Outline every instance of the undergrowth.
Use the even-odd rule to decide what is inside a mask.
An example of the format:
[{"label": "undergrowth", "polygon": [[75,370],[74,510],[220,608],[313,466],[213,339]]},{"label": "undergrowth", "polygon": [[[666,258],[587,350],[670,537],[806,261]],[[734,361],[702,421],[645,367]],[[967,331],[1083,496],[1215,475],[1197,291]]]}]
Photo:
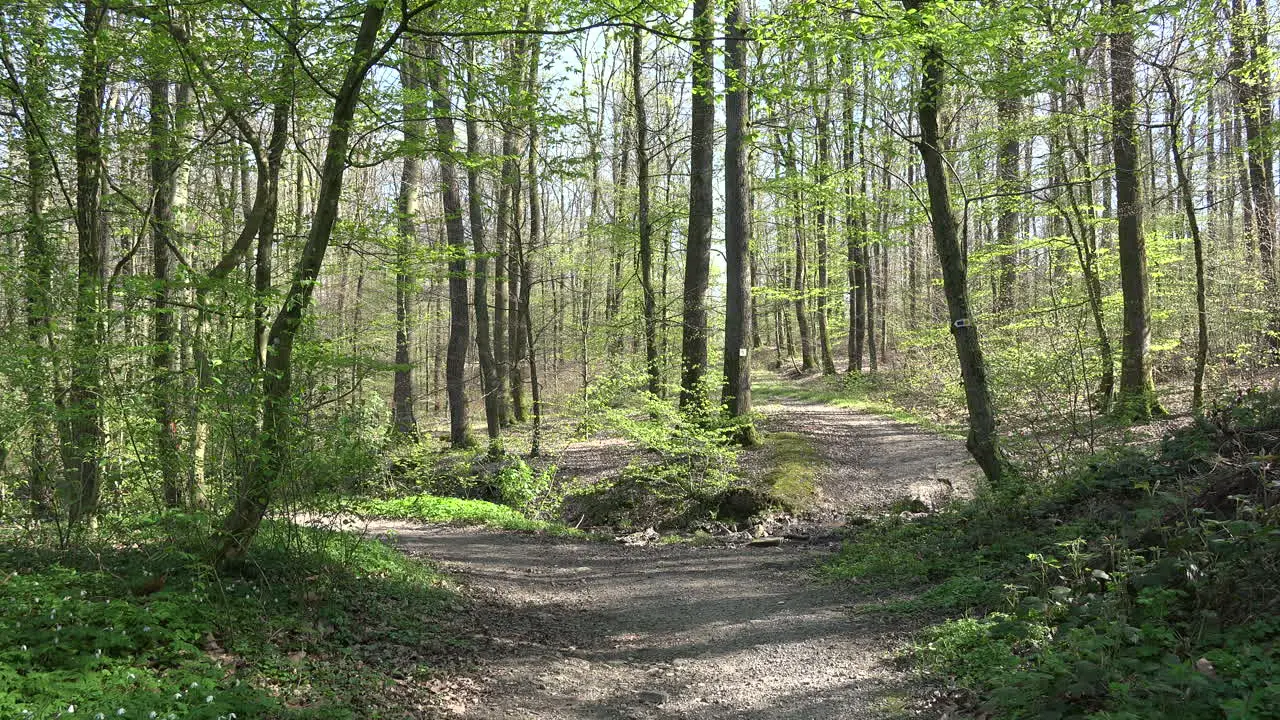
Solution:
[{"label": "undergrowth", "polygon": [[207,561],[208,519],[200,516],[168,515],[129,519],[107,518],[101,531],[60,550],[36,533],[5,530],[0,560],[0,717],[6,718],[300,718],[400,717],[393,708],[423,701],[411,681],[450,669],[467,655],[447,624],[459,601],[437,572],[380,544],[345,533],[268,523],[238,576],[217,575]]},{"label": "undergrowth", "polygon": [[1280,483],[1273,479],[1280,453],[1280,393],[1246,393],[1150,450],[1120,449],[1098,456],[1064,480],[1016,499],[986,496],[924,519],[886,518],[853,528],[851,540],[824,572],[868,587],[915,592],[912,599],[885,602],[869,611],[917,615],[926,625],[906,655],[919,669],[966,692],[975,710],[1000,718],[1108,719],[1169,718],[1280,719]]},{"label": "undergrowth", "polygon": [[412,520],[431,523],[466,525],[481,525],[509,530],[573,536],[583,534],[559,523],[532,519],[510,507],[485,501],[428,495],[414,495],[391,499],[368,499],[348,500],[344,508],[363,516],[391,519]]}]

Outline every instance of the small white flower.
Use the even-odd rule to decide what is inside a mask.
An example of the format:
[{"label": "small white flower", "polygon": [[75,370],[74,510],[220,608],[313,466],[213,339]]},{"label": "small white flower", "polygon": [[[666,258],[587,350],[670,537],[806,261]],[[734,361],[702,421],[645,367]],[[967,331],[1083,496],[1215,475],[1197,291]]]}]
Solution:
[{"label": "small white flower", "polygon": [[143,628],[143,632],[150,632],[151,628],[150,626],[144,626]]},{"label": "small white flower", "polygon": [[105,720],[105,715],[100,712],[95,714],[95,720]]},{"label": "small white flower", "polygon": [[81,598],[86,597],[87,593],[87,591],[85,590],[81,590],[80,592],[80,596]]},{"label": "small white flower", "polygon": [[174,699],[176,700],[181,699],[183,695],[182,694],[181,692],[178,692],[174,694]]},{"label": "small white flower", "polygon": [[191,688],[195,688],[199,687],[199,683],[197,681],[193,681],[190,685],[189,687]]},{"label": "small white flower", "polygon": [[75,710],[75,704],[70,704],[66,712],[69,714],[74,714]]},{"label": "small white flower", "polygon": [[157,712],[155,711],[151,711],[148,716],[148,718],[153,719],[157,718]]},{"label": "small white flower", "polygon": [[121,707],[117,709],[116,714],[117,716],[121,716],[125,715],[125,709]]},{"label": "small white flower", "polygon": [[25,653],[28,649],[27,645],[23,644],[22,646],[21,644],[21,650]]},{"label": "small white flower", "polygon": [[136,680],[136,676],[134,673],[130,672],[128,675],[128,679],[132,681],[132,680]]},{"label": "small white flower", "polygon": [[102,650],[100,648],[95,650],[95,657],[99,657],[100,658],[102,654]]},{"label": "small white flower", "polygon": [[205,701],[206,703],[210,703],[213,701],[214,697],[213,695],[210,695],[206,696]]}]

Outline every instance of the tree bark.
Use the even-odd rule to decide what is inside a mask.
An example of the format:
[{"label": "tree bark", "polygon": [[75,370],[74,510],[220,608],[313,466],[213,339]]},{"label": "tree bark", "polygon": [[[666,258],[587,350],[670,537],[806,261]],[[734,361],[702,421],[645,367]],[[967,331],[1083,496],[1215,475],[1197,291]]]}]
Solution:
[{"label": "tree bark", "polygon": [[422,162],[420,156],[424,149],[426,108],[422,97],[425,90],[423,70],[417,57],[421,52],[420,44],[407,38],[400,68],[401,87],[405,93],[403,122],[404,146],[400,183],[397,200],[397,236],[395,254],[395,333],[393,391],[393,429],[399,436],[412,440],[419,438],[414,403],[413,365],[410,352],[415,322],[414,305],[416,275],[413,271],[414,251],[417,241],[418,194],[422,180]]},{"label": "tree bark", "polygon": [[[944,60],[940,47],[934,42],[926,42],[921,62],[922,76],[917,105],[921,136],[918,146],[925,172],[935,248],[941,265],[952,333],[954,337],[963,380],[969,417],[968,450],[978,463],[992,487],[1001,489],[1006,478],[1005,461],[999,447],[994,409],[992,405],[978,330],[971,317],[967,284],[967,270],[957,232],[956,221],[951,203],[939,129],[938,116],[944,85]],[[909,13],[920,13],[926,0],[902,0]]]},{"label": "tree bark", "polygon": [[76,172],[75,218],[78,251],[77,290],[72,334],[71,377],[67,400],[68,441],[64,446],[70,521],[74,524],[83,520],[91,520],[97,512],[100,496],[101,468],[100,458],[105,440],[101,401],[102,377],[105,360],[102,341],[102,297],[106,261],[100,203],[103,159],[101,129],[108,63],[100,43],[106,27],[107,5],[96,0],[86,0],[83,5],[82,24],[84,36],[76,101],[74,149]]},{"label": "tree bark", "polygon": [[[814,98],[813,106],[816,122],[817,155],[815,164],[817,189],[814,227],[816,238],[818,281],[816,308],[818,344],[823,375],[834,375],[836,370],[832,354],[828,328],[829,316],[828,231],[828,209],[826,200],[830,147],[830,116],[829,101]],[[818,83],[819,74],[811,70],[812,81]]]},{"label": "tree bark", "polygon": [[1168,97],[1169,140],[1181,198],[1193,244],[1196,276],[1197,338],[1193,384],[1192,411],[1197,412],[1203,408],[1203,385],[1208,353],[1208,320],[1206,282],[1204,258],[1204,247],[1194,201],[1194,192],[1184,158],[1181,137],[1182,110],[1175,85],[1167,68],[1162,68],[1162,77]]},{"label": "tree bark", "polygon": [[56,254],[49,237],[49,221],[46,217],[47,196],[50,188],[52,153],[41,128],[51,111],[50,96],[51,74],[47,54],[48,8],[39,2],[31,2],[26,9],[27,28],[22,38],[27,45],[27,74],[22,93],[22,146],[27,165],[23,263],[27,339],[33,356],[24,387],[31,420],[30,460],[27,497],[34,517],[48,517],[53,511],[53,479],[57,466],[57,434],[52,420],[57,414],[52,390],[53,310],[51,293]]},{"label": "tree bark", "polygon": [[[854,93],[851,85],[845,85],[842,94],[842,117],[844,128],[844,149],[841,168],[845,175],[845,230],[847,274],[849,289],[849,305],[850,327],[847,352],[848,356],[847,372],[860,374],[863,370],[864,347],[863,343],[866,331],[865,304],[865,287],[862,281],[862,267],[865,262],[863,247],[867,220],[865,209],[867,188],[867,168],[865,162],[861,163],[860,182],[860,193],[854,183],[855,161],[865,154],[865,123],[860,124],[855,142],[854,133]],[[851,69],[850,62],[846,62],[845,73],[849,76]]]},{"label": "tree bark", "polygon": [[681,409],[698,414],[704,413],[707,400],[704,383],[707,361],[707,319],[706,296],[709,282],[714,170],[713,164],[715,107],[713,65],[714,5],[708,0],[693,0],[693,21],[694,25],[692,99],[690,142],[690,187],[688,232],[683,295]]},{"label": "tree bark", "polygon": [[455,156],[455,130],[447,67],[443,64],[439,44],[432,42],[426,48],[428,82],[431,90],[434,120],[437,137],[437,154],[441,176],[440,185],[448,249],[449,332],[445,363],[445,382],[449,405],[451,446],[455,448],[471,447],[475,443],[470,433],[465,378],[466,357],[470,341],[470,302],[468,297],[466,243],[460,187]]},{"label": "tree bark", "polygon": [[264,369],[262,427],[258,440],[259,458],[235,489],[232,501],[233,508],[223,524],[221,545],[217,555],[219,563],[235,560],[243,556],[252,542],[286,468],[292,427],[292,355],[295,338],[311,299],[337,217],[354,115],[363,83],[373,65],[372,61],[378,34],[383,22],[385,8],[381,0],[371,0],[365,7],[359,29],[334,106],[320,179],[320,187],[312,223],[288,291],[269,332],[267,364]]},{"label": "tree bark", "polygon": [[743,444],[752,445],[759,442],[750,419],[751,407],[751,374],[752,326],[755,320],[752,313],[750,275],[751,218],[749,212],[749,173],[747,143],[750,109],[748,102],[749,69],[747,64],[748,0],[733,0],[727,17],[726,70],[728,76],[725,106],[726,128],[725,151],[725,232],[727,287],[724,347],[724,382],[722,400],[728,415],[738,423],[737,440]]},{"label": "tree bark", "polygon": [[1245,0],[1232,0],[1232,68],[1239,106],[1244,126],[1247,155],[1246,174],[1252,210],[1253,231],[1266,292],[1267,316],[1266,342],[1273,354],[1280,352],[1280,278],[1277,273],[1275,253],[1276,227],[1272,129],[1273,119],[1270,57],[1260,57],[1259,48],[1267,53],[1269,32],[1265,0],[1257,0],[1256,12],[1250,13]]},{"label": "tree bark", "polygon": [[643,37],[637,28],[632,36],[631,59],[632,89],[634,108],[636,165],[637,169],[637,217],[639,240],[640,281],[643,295],[643,315],[645,350],[645,365],[648,391],[657,398],[661,393],[661,370],[658,359],[656,303],[653,281],[653,251],[652,242],[653,230],[650,215],[650,178],[648,145],[648,128],[642,79],[642,67]]},{"label": "tree bark", "polygon": [[156,443],[157,462],[161,477],[162,498],[167,507],[179,507],[183,502],[183,483],[179,483],[179,447],[176,400],[173,382],[176,375],[175,358],[174,309],[171,305],[171,262],[176,239],[174,231],[174,207],[179,159],[171,118],[170,99],[171,84],[167,78],[167,67],[157,63],[148,82],[149,106],[149,169],[152,189],[150,213],[154,288],[152,299],[154,317],[152,327],[152,366],[154,373],[152,394],[156,427]]},{"label": "tree bark", "polygon": [[1112,139],[1116,184],[1117,239],[1123,300],[1123,324],[1121,370],[1116,410],[1122,417],[1144,421],[1160,411],[1149,362],[1150,332],[1149,284],[1140,192],[1140,180],[1137,175],[1138,156],[1135,105],[1133,10],[1132,0],[1111,0],[1113,16],[1123,29],[1111,34],[1111,94],[1113,117]]},{"label": "tree bark", "polygon": [[997,191],[1005,195],[997,199],[999,210],[997,221],[997,241],[1000,246],[999,273],[995,296],[995,311],[1002,317],[1006,317],[1014,308],[1017,273],[1017,235],[1020,219],[1017,210],[1018,200],[1013,194],[1018,190],[1021,152],[1017,126],[1021,115],[1020,98],[1010,90],[997,101],[997,121],[1001,137],[997,163]]},{"label": "tree bark", "polygon": [[476,83],[471,74],[474,63],[474,46],[467,42],[468,70],[466,97],[467,173],[469,221],[475,258],[474,263],[475,275],[473,301],[476,320],[476,339],[486,420],[486,426],[491,454],[501,455],[500,389],[491,333],[487,286],[489,276],[487,243],[480,173],[481,143],[475,96]]},{"label": "tree bark", "polygon": [[[539,166],[539,126],[536,118],[531,118],[528,131],[528,193],[529,229],[526,242],[520,246],[521,289],[519,299],[520,313],[522,320],[522,334],[527,352],[532,406],[532,430],[530,456],[537,457],[541,454],[542,408],[541,388],[539,383],[535,336],[531,314],[532,272],[531,254],[536,250],[542,234],[542,211]],[[527,79],[528,98],[536,98],[539,90],[540,37],[534,36],[530,44],[530,60]]]}]

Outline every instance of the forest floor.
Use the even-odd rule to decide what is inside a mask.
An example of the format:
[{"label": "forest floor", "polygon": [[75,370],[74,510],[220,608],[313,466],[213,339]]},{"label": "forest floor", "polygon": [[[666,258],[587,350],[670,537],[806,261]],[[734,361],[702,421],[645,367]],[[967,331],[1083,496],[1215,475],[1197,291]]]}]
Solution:
[{"label": "forest floor", "polygon": [[[839,545],[839,526],[851,516],[873,516],[895,511],[908,496],[930,505],[952,492],[966,493],[975,474],[961,442],[878,416],[777,395],[759,406],[765,433],[795,433],[808,439],[820,458],[816,502],[806,518],[808,536],[766,547],[737,544],[654,543],[634,546],[489,530],[379,521],[367,526],[412,556],[428,560],[455,577],[473,600],[457,631],[474,645],[483,682],[441,688],[449,712],[467,718],[626,719],[657,718],[767,718],[780,720],[873,718],[898,715],[920,695],[911,675],[893,666],[891,655],[913,629],[910,621],[856,612],[860,606],[882,600],[851,585],[823,581],[816,569]],[[617,447],[606,442],[568,447],[559,459],[563,470],[591,473],[604,469]],[[773,462],[767,449],[742,456],[742,465],[759,469]]]}]

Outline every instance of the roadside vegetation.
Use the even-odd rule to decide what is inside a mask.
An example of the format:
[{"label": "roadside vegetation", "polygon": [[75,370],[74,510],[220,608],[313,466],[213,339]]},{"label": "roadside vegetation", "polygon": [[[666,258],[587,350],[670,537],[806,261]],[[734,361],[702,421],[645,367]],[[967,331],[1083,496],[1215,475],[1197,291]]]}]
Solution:
[{"label": "roadside vegetation", "polygon": [[888,591],[897,598],[865,611],[908,617],[921,629],[902,658],[937,684],[942,705],[1000,718],[1230,718],[1234,720],[1280,718],[1280,648],[1280,484],[1275,472],[1280,453],[1280,392],[1251,391],[1218,405],[1154,443],[1112,449],[1085,459],[1016,497],[985,493],[936,514],[889,516],[854,526],[841,553],[822,569],[827,576],[851,582],[851,592]]}]

